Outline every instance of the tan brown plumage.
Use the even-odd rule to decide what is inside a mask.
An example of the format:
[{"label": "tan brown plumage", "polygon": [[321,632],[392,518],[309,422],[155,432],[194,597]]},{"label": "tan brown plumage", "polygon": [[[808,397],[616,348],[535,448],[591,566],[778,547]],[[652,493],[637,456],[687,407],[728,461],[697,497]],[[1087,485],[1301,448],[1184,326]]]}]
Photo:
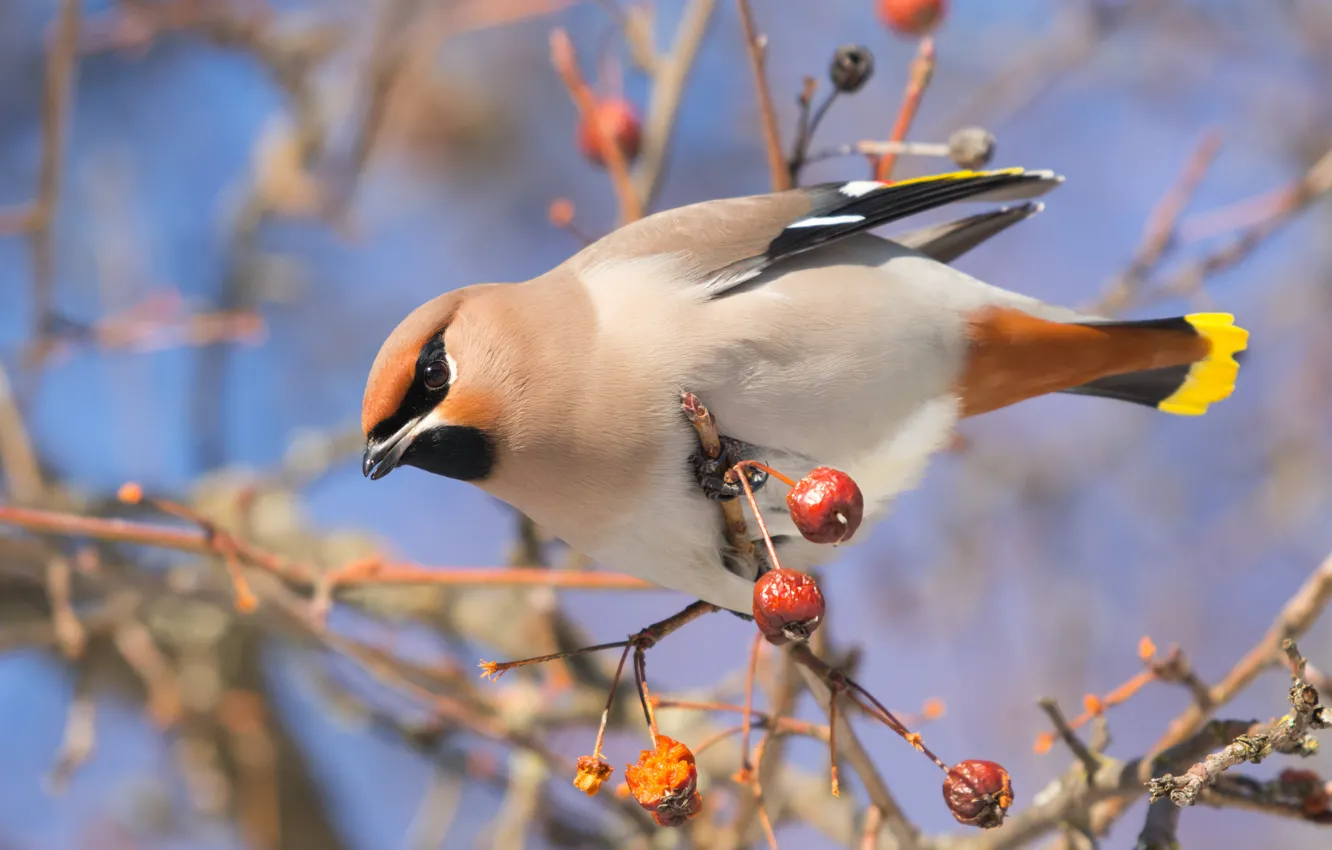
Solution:
[{"label": "tan brown plumage", "polygon": [[[725,199],[667,211],[618,229],[538,278],[521,283],[473,285],[425,303],[390,333],[370,370],[361,414],[367,440],[363,471],[376,479],[402,464],[469,482],[513,506],[593,560],[736,611],[748,611],[759,563],[729,558],[719,512],[704,495],[691,458],[699,444],[680,408],[680,391],[695,392],[716,416],[722,432],[789,476],[800,477],[819,465],[849,472],[863,492],[866,528],[887,513],[895,497],[920,481],[930,457],[947,444],[959,420],[1049,393],[1075,391],[1194,415],[1231,392],[1245,335],[1225,314],[1202,314],[1135,325],[1104,320],[986,284],[943,263],[1040,208],[1030,203],[917,232],[908,239],[917,251],[864,232],[876,225],[960,199],[1026,200],[1060,183],[1052,173],[1006,169],[884,184],[856,181],[753,197]],[[785,566],[803,570],[828,560],[834,550],[805,541],[785,510],[783,487],[769,485],[756,494]]]}]

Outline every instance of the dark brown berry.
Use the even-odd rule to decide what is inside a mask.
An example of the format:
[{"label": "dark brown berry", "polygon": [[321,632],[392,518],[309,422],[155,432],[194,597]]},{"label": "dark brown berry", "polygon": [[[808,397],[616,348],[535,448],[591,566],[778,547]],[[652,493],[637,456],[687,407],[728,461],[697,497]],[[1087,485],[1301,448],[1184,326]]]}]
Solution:
[{"label": "dark brown berry", "polygon": [[947,0],[879,0],[878,7],[879,16],[885,24],[899,34],[916,37],[929,33],[941,22],[947,11]]},{"label": "dark brown berry", "polygon": [[820,623],[825,613],[825,603],[821,592],[813,578],[800,572],[783,568],[775,568],[765,573],[755,584],[753,599],[753,613],[756,625],[770,642],[780,645],[792,640],[806,641]]},{"label": "dark brown berry", "polygon": [[666,736],[658,735],[655,750],[642,750],[637,764],[627,766],[625,776],[627,786],[637,802],[645,809],[652,812],[655,821],[662,827],[679,827],[702,810],[702,799],[697,790],[697,772],[694,756],[687,746]]},{"label": "dark brown berry", "polygon": [[950,768],[943,786],[943,792],[946,804],[959,823],[986,829],[1000,826],[1013,799],[1010,776],[1003,767],[994,762],[981,760],[966,760]]},{"label": "dark brown berry", "polygon": [[578,129],[578,147],[583,156],[598,165],[605,166],[602,154],[596,121],[600,123],[612,140],[619,148],[626,161],[632,162],[638,154],[641,143],[641,124],[635,106],[622,99],[608,99],[597,104],[594,112],[580,121]]},{"label": "dark brown berry", "polygon": [[858,528],[863,518],[863,497],[854,480],[844,472],[828,467],[818,467],[798,482],[787,495],[788,508],[793,521],[805,538],[816,543],[840,543],[849,540]]},{"label": "dark brown berry", "polygon": [[829,71],[831,82],[838,91],[845,93],[853,93],[859,90],[872,76],[874,68],[874,58],[869,48],[859,45],[844,45],[836,49]]},{"label": "dark brown berry", "polygon": [[1329,794],[1329,783],[1325,782],[1318,773],[1308,770],[1288,768],[1281,771],[1278,777],[1278,782],[1283,790],[1299,800],[1302,812],[1307,816],[1316,816],[1332,807],[1332,798]]}]

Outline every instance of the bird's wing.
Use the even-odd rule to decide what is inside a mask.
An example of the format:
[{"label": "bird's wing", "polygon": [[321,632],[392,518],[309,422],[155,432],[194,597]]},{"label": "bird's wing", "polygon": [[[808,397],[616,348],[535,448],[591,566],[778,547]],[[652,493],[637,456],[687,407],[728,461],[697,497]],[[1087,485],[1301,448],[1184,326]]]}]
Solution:
[{"label": "bird's wing", "polygon": [[1015,224],[1042,211],[1045,205],[1037,202],[1029,202],[1023,204],[978,214],[936,225],[928,226],[888,237],[892,241],[917,251],[938,262],[949,264],[976,247]]},{"label": "bird's wing", "polygon": [[[720,297],[774,264],[890,222],[958,201],[1020,201],[1044,194],[1063,181],[1051,172],[1011,168],[993,171],[962,171],[894,182],[858,181],[822,184],[770,194],[708,201],[660,212],[608,234],[570,260],[579,274],[652,257],[659,271],[678,284],[702,287],[707,298]],[[923,241],[941,255],[954,257],[1040,207],[1029,205],[994,214],[993,218],[975,217],[924,232]]]}]

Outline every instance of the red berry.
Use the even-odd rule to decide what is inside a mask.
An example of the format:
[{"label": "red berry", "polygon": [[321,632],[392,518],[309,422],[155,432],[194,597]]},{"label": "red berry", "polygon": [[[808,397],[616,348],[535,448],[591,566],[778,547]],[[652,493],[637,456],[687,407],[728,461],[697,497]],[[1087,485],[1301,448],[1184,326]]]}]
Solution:
[{"label": "red berry", "polygon": [[947,0],[880,0],[878,7],[879,15],[884,24],[900,34],[915,37],[922,36],[933,30],[941,22],[947,11]]},{"label": "red berry", "polygon": [[950,768],[943,786],[943,793],[948,807],[958,822],[985,829],[1000,826],[1013,799],[1010,776],[1004,768],[993,762],[981,760],[966,760]]},{"label": "red berry", "polygon": [[840,543],[850,539],[858,528],[863,518],[863,497],[855,481],[845,473],[829,467],[818,467],[798,482],[787,495],[788,508],[793,521],[805,538],[816,543]]},{"label": "red berry", "polygon": [[697,772],[694,756],[687,746],[666,736],[658,735],[655,750],[642,750],[637,764],[627,766],[625,776],[627,786],[638,803],[651,812],[659,825],[665,827],[679,827],[703,809],[701,796],[697,790]]},{"label": "red berry", "polygon": [[626,160],[632,162],[638,154],[641,142],[641,127],[636,108],[630,103],[621,99],[609,99],[598,103],[593,114],[581,120],[578,129],[578,147],[583,156],[598,165],[605,165],[594,120],[599,122],[620,150]]},{"label": "red berry", "polygon": [[825,602],[817,583],[809,576],[798,571],[776,567],[764,574],[755,584],[753,599],[753,613],[756,625],[770,642],[780,645],[790,640],[805,641],[818,626],[825,613]]}]

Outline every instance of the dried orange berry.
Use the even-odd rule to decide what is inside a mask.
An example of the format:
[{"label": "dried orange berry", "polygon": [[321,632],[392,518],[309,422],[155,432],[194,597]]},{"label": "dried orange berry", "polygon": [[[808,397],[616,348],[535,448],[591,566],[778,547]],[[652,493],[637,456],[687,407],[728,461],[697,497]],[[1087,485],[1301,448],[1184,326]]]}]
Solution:
[{"label": "dried orange berry", "polygon": [[143,499],[143,491],[141,485],[136,482],[128,482],[120,486],[117,492],[117,498],[121,501],[128,504],[137,504]]},{"label": "dried orange berry", "polygon": [[578,789],[590,796],[595,796],[604,782],[610,777],[613,771],[612,766],[599,757],[589,756],[580,756],[577,761],[577,773],[573,783]]},{"label": "dried orange berry", "polygon": [[654,819],[662,827],[678,827],[702,810],[701,796],[697,790],[697,771],[694,756],[687,746],[664,735],[656,737],[656,749],[641,751],[638,764],[626,766],[625,777],[629,790],[640,805],[653,813]]},{"label": "dried orange berry", "polygon": [[1011,780],[1006,770],[995,762],[982,760],[966,760],[950,768],[943,786],[943,793],[948,807],[958,822],[986,829],[1000,826],[1013,799]]},{"label": "dried orange berry", "polygon": [[1083,701],[1085,710],[1087,714],[1095,716],[1101,715],[1104,711],[1104,703],[1098,695],[1092,694],[1085,694]]}]

